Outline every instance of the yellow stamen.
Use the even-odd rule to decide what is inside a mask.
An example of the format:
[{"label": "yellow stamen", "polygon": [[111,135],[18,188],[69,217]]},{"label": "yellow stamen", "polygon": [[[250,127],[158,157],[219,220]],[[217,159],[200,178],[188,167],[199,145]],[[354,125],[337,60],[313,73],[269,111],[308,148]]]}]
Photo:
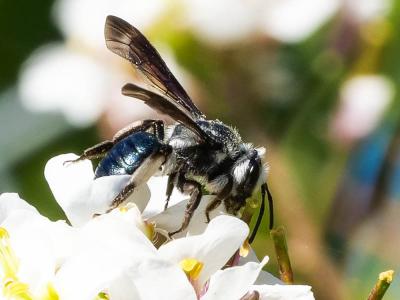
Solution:
[{"label": "yellow stamen", "polygon": [[247,238],[241,246],[239,251],[239,255],[242,257],[247,257],[248,253],[249,255],[250,249],[250,245],[248,241],[248,240]]},{"label": "yellow stamen", "polygon": [[180,262],[180,266],[187,276],[188,276],[189,280],[196,280],[199,276],[204,265],[203,263],[194,258],[186,258],[188,259],[184,259]]},{"label": "yellow stamen", "polygon": [[155,235],[155,223],[153,222],[148,222],[146,221],[144,222],[145,226],[145,234],[149,240],[152,240]]},{"label": "yellow stamen", "polygon": [[126,206],[121,206],[123,207],[119,207],[119,211],[122,213],[124,213],[128,212],[129,208]]},{"label": "yellow stamen", "polygon": [[59,300],[59,296],[53,285],[50,282],[47,286],[46,292],[45,293],[41,299],[42,300]]},{"label": "yellow stamen", "polygon": [[44,295],[41,297],[34,297],[29,290],[29,286],[25,283],[20,281],[19,280],[17,275],[19,267],[19,261],[12,248],[9,241],[9,234],[5,228],[0,227],[0,278],[2,282],[2,285],[0,285],[0,290],[2,290],[5,299],[16,300],[59,300],[59,297],[55,289],[52,284],[48,284],[45,291]]},{"label": "yellow stamen", "polygon": [[11,279],[16,280],[16,275],[19,265],[18,260],[11,247],[9,241],[9,235],[6,229],[0,226],[0,265],[2,269],[3,273],[3,280],[7,280]]},{"label": "yellow stamen", "polygon": [[29,291],[29,289],[28,285],[17,280],[8,280],[8,281],[4,283],[3,290],[3,294],[6,299],[21,300],[32,300],[33,298]]},{"label": "yellow stamen", "polygon": [[96,300],[109,300],[110,298],[108,294],[104,292],[100,292],[95,299]]}]

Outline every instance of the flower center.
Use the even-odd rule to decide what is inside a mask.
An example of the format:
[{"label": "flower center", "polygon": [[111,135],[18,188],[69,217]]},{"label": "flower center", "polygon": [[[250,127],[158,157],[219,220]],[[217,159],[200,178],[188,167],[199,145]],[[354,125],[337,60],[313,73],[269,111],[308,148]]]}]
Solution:
[{"label": "flower center", "polygon": [[203,268],[204,264],[196,259],[194,258],[185,258],[187,259],[183,259],[180,263],[180,266],[187,276],[190,281],[195,281],[199,276]]},{"label": "flower center", "polygon": [[2,290],[5,299],[20,300],[59,300],[59,297],[57,293],[52,284],[49,283],[46,288],[44,294],[40,297],[34,297],[29,290],[28,284],[21,282],[18,278],[17,274],[19,267],[19,261],[12,248],[9,241],[9,234],[5,228],[0,227],[0,265],[1,269],[0,278],[2,282],[0,286]]}]

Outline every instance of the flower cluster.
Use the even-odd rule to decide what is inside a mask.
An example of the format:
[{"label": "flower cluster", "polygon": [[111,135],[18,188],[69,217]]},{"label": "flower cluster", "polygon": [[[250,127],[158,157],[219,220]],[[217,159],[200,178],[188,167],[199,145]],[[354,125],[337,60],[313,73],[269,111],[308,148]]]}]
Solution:
[{"label": "flower cluster", "polygon": [[309,286],[286,286],[262,269],[269,259],[257,261],[245,242],[249,231],[248,226],[237,218],[226,215],[222,208],[211,214],[213,218],[209,224],[205,224],[204,209],[211,197],[204,197],[202,205],[195,215],[187,231],[173,240],[163,239],[163,233],[177,227],[176,219],[180,221],[187,198],[182,195],[174,195],[172,206],[164,211],[159,191],[163,188],[161,179],[151,179],[149,186],[140,187],[124,206],[97,217],[92,215],[103,212],[120,187],[127,180],[126,176],[111,176],[93,180],[93,169],[89,160],[65,166],[64,161],[76,158],[73,154],[54,157],[46,165],[45,176],[56,199],[66,214],[71,225],[62,220],[54,222],[41,215],[35,208],[20,198],[17,194],[5,193],[0,196],[0,299],[71,299],[75,300],[110,299],[282,299],[314,299]]}]

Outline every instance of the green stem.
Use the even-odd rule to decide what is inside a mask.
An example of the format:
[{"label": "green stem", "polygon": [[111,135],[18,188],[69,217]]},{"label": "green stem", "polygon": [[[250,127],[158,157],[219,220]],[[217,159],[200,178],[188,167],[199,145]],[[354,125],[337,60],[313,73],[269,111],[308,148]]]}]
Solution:
[{"label": "green stem", "polygon": [[379,274],[379,276],[378,280],[368,297],[368,300],[378,300],[382,299],[385,293],[389,287],[393,279],[394,272],[393,270],[389,270]]},{"label": "green stem", "polygon": [[283,226],[279,226],[279,227],[270,231],[270,235],[273,240],[278,262],[280,275],[280,279],[284,282],[288,284],[293,284],[293,274],[289,257],[287,244],[285,234],[286,236],[286,231]]}]

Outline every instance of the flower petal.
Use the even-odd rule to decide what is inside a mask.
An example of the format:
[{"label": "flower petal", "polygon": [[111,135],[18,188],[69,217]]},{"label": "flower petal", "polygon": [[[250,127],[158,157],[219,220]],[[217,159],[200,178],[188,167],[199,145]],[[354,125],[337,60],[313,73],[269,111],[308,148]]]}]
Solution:
[{"label": "flower petal", "polygon": [[[131,175],[116,175],[112,176],[106,176],[98,178],[93,181],[93,184],[90,198],[87,205],[93,208],[96,213],[102,213],[106,211],[110,206],[112,201],[129,181],[131,179]],[[147,205],[151,194],[147,184],[143,184],[135,188],[134,192],[127,198],[125,202],[133,202],[138,207],[140,211],[143,211]]]},{"label": "flower petal", "polygon": [[[80,226],[92,219],[93,215],[97,213],[104,213],[110,206],[111,202],[123,187],[130,179],[131,175],[107,176],[94,180],[94,174],[91,162],[87,160],[64,164],[65,162],[79,158],[74,154],[63,154],[50,159],[46,165],[45,170],[45,176],[56,200],[62,208],[73,226]],[[137,201],[137,204],[143,209],[147,204],[150,194],[147,185],[141,185],[135,189],[135,192],[126,201]]]},{"label": "flower petal", "polygon": [[[283,282],[282,281],[271,274],[265,271],[261,270],[258,277],[255,282],[255,284],[283,284]],[[259,262],[259,260],[255,253],[253,249],[249,248],[251,249],[246,257],[240,257],[239,264],[240,265],[244,265],[249,262]]]},{"label": "flower petal", "polygon": [[[125,261],[126,257],[115,251],[110,251],[109,248],[88,247],[78,253],[61,266],[57,273],[54,281],[54,285],[61,299],[87,300],[96,298],[97,294],[107,289],[112,281],[120,277],[125,267]],[[127,295],[129,300],[131,295]]]},{"label": "flower petal", "polygon": [[[178,229],[181,225],[183,220],[186,207],[188,199],[186,201],[182,201],[164,211],[157,215],[151,217],[147,220],[156,224],[157,228],[164,230],[168,232],[172,232]],[[203,233],[208,225],[205,212],[207,206],[209,202],[213,200],[216,196],[203,196],[200,202],[199,206],[195,211],[189,224],[188,229],[174,236],[175,237],[181,237],[187,235],[194,235]],[[210,213],[210,218],[212,219],[220,215],[227,215],[224,205],[221,205]],[[147,207],[145,211],[147,211]]]},{"label": "flower petal", "polygon": [[247,236],[249,231],[247,224],[235,217],[227,216],[218,216],[209,223],[206,230],[203,234],[173,240],[166,244],[161,246],[158,251],[160,256],[177,264],[184,259],[189,258],[194,258],[204,264],[204,266],[199,277],[199,283],[201,287],[211,275],[223,267],[228,260],[241,245]]},{"label": "flower petal", "polygon": [[80,247],[83,248],[95,247],[100,248],[114,248],[125,253],[132,259],[136,259],[144,255],[148,255],[155,256],[157,252],[156,249],[143,231],[141,217],[136,208],[132,208],[127,211],[114,210],[110,213],[99,216],[89,221],[86,225],[81,228],[79,233],[80,239]]},{"label": "flower petal", "polygon": [[249,262],[242,266],[233,267],[222,270],[217,272],[211,276],[207,292],[201,299],[207,300],[216,299],[224,299],[228,300],[230,299],[234,300],[239,299],[247,293],[254,282],[258,276],[261,270],[268,260],[268,257],[265,257],[261,263]]},{"label": "flower petal", "polygon": [[[166,195],[168,176],[153,176],[148,180],[147,184],[151,192],[151,197],[148,204],[143,212],[143,217],[147,219],[153,217],[158,214],[162,213],[164,210],[165,202],[167,197]],[[188,196],[183,194],[175,188],[174,189],[171,196],[169,202],[169,208],[184,200],[187,200]]]},{"label": "flower petal", "polygon": [[17,274],[20,281],[29,284],[30,290],[34,293],[38,292],[51,281],[58,266],[73,252],[74,240],[74,230],[64,222],[52,222],[38,213],[27,210],[16,210],[7,217],[1,225],[4,228],[8,231],[10,238],[10,244],[15,254],[19,261],[19,265]]},{"label": "flower petal", "polygon": [[18,210],[26,210],[38,213],[38,212],[35,207],[34,207],[26,202],[25,200],[21,199],[17,193],[4,193],[0,195],[0,223],[2,223],[7,217],[11,212]]},{"label": "flower petal", "polygon": [[311,290],[311,286],[301,285],[280,285],[277,284],[273,285],[253,285],[250,290],[257,290],[260,294],[260,300],[314,300],[314,296]]},{"label": "flower petal", "polygon": [[156,258],[148,258],[139,262],[129,269],[128,273],[137,287],[142,299],[150,300],[169,299],[180,300],[193,299],[193,300],[197,299],[194,289],[187,279],[186,275],[182,271],[178,266],[170,262]]}]

